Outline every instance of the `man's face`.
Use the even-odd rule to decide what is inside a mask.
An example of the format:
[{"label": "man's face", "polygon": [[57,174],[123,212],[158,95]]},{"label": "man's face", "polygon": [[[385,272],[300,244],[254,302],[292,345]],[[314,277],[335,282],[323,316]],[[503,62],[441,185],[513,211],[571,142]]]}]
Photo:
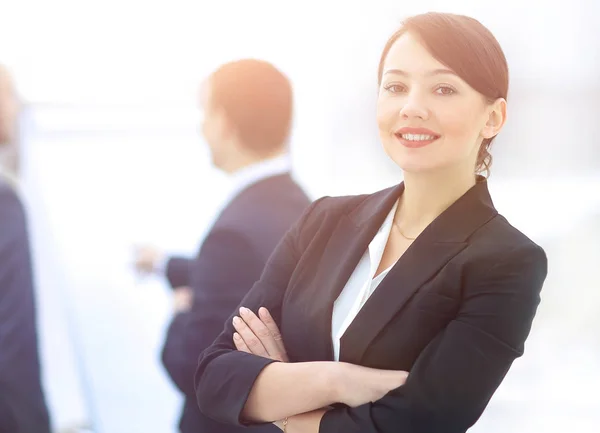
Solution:
[{"label": "man's face", "polygon": [[13,141],[16,131],[16,127],[18,106],[14,89],[9,77],[6,73],[0,70],[0,144],[8,143]]},{"label": "man's face", "polygon": [[225,169],[232,151],[229,147],[229,143],[227,139],[228,129],[228,123],[224,112],[213,104],[211,97],[210,81],[205,81],[201,87],[200,94],[200,104],[202,113],[201,132],[209,148],[214,166],[220,169]]}]

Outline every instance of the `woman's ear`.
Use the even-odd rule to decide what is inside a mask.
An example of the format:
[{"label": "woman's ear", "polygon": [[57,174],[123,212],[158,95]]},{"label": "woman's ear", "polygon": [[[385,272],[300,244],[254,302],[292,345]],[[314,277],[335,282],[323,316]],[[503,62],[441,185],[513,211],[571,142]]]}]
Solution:
[{"label": "woman's ear", "polygon": [[495,101],[489,106],[488,111],[488,118],[486,123],[484,127],[481,132],[481,136],[486,139],[492,138],[498,134],[503,127],[506,121],[507,111],[507,104],[505,98],[499,98]]}]

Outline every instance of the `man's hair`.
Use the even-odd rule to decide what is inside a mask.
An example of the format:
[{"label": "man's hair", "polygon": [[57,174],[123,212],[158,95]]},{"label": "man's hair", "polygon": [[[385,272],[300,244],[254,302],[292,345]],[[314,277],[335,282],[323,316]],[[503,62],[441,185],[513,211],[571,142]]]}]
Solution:
[{"label": "man's hair", "polygon": [[225,64],[212,73],[209,78],[210,94],[210,102],[213,107],[223,109],[228,119],[232,124],[244,145],[258,154],[267,155],[284,147],[289,136],[292,124],[293,100],[292,87],[287,77],[271,64],[265,61],[252,59],[243,59]]}]

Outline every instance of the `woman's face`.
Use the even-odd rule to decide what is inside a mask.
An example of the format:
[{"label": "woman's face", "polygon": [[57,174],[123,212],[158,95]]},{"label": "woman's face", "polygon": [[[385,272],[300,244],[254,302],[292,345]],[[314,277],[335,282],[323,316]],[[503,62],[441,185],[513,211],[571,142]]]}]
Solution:
[{"label": "woman's face", "polygon": [[499,100],[492,104],[487,103],[484,97],[431,55],[419,41],[409,33],[405,33],[392,46],[385,60],[377,105],[377,120],[381,139],[386,152],[396,164],[406,172],[428,172],[458,168],[474,172],[479,148],[484,138],[490,138],[498,133],[504,122],[505,114],[505,100]]}]

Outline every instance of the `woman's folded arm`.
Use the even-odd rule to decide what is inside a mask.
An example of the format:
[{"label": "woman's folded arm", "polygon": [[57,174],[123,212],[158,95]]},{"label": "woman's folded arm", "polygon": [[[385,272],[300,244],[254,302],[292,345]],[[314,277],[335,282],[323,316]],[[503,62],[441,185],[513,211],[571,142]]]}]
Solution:
[{"label": "woman's folded arm", "polygon": [[[540,299],[539,294],[547,273],[547,259],[542,249],[533,245],[498,255],[490,267],[482,267],[465,288],[463,304],[457,318],[426,347],[413,366],[405,386],[398,388],[376,402],[353,408],[338,408],[325,412],[319,422],[319,433],[463,433],[478,420],[515,359],[521,356]],[[308,425],[304,431],[295,428],[291,419],[288,433],[313,433],[315,425]]]}]

